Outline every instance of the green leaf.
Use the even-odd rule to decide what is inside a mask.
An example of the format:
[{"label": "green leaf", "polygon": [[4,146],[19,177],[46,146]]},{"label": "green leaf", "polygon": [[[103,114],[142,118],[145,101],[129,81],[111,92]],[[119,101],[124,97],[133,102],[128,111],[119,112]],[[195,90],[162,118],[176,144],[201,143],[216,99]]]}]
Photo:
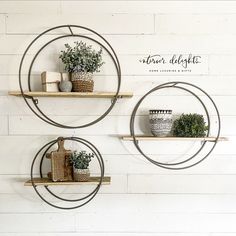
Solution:
[{"label": "green leaf", "polygon": [[183,114],[177,119],[173,122],[172,131],[174,136],[181,137],[204,137],[206,134],[207,129],[208,131],[208,125],[207,127],[203,116],[195,113],[193,114],[189,113],[191,114]]}]

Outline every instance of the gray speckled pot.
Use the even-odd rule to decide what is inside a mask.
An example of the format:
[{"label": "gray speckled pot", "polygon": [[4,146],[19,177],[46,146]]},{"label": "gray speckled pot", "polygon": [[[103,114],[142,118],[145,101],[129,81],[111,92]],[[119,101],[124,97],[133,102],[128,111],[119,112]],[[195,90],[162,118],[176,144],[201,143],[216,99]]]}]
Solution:
[{"label": "gray speckled pot", "polygon": [[59,88],[61,92],[71,92],[72,90],[72,85],[71,81],[61,81],[59,85]]}]

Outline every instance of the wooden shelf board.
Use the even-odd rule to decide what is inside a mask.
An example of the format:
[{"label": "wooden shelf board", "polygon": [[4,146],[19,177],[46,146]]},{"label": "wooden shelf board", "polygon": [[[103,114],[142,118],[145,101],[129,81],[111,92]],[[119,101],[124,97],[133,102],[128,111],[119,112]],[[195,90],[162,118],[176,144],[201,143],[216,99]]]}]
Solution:
[{"label": "wooden shelf board", "polygon": [[[146,141],[150,140],[157,141],[215,141],[216,139],[216,137],[164,137],[146,136],[138,136],[137,135],[136,140],[141,141]],[[133,137],[131,136],[122,136],[122,139],[126,141],[132,141],[133,139]],[[219,137],[218,141],[228,141],[228,138],[224,137]]]},{"label": "wooden shelf board", "polygon": [[[24,92],[25,95],[35,97],[70,97],[89,98],[112,98],[114,97],[116,93],[112,92],[48,92],[36,91],[34,92]],[[118,98],[129,98],[133,96],[133,93],[129,92],[120,92],[118,96],[120,97]],[[22,96],[20,91],[9,91],[8,94],[14,96]]]},{"label": "wooden shelf board", "polygon": [[[74,185],[94,185],[99,183],[100,177],[90,177],[89,181],[85,182],[76,182],[72,181],[64,182],[54,182],[51,180],[47,178],[34,178],[34,182],[36,186],[55,186]],[[111,177],[107,176],[106,176],[104,177],[103,178],[102,185],[109,185],[111,181]],[[24,183],[24,186],[32,186],[32,184],[31,180],[29,180]]]}]

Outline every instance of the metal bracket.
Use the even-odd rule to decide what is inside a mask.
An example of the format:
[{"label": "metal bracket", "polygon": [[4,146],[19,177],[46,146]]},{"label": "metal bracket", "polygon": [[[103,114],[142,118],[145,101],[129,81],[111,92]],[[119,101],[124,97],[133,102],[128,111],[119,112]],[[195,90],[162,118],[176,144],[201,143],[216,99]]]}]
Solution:
[{"label": "metal bracket", "polygon": [[211,142],[216,143],[218,141],[214,140],[208,140],[208,142]]},{"label": "metal bracket", "polygon": [[38,99],[36,99],[32,98],[33,103],[37,105],[38,103]]},{"label": "metal bracket", "polygon": [[35,99],[33,97],[22,93],[23,96],[28,99]]},{"label": "metal bracket", "polygon": [[23,95],[26,99],[30,99],[34,102],[33,103],[37,105],[38,103],[38,99],[36,99],[33,97],[29,95],[23,94]]},{"label": "metal bracket", "polygon": [[[123,95],[118,95],[116,101],[118,104],[120,98],[121,100],[123,97]],[[111,98],[111,105],[114,101],[114,98]]]}]

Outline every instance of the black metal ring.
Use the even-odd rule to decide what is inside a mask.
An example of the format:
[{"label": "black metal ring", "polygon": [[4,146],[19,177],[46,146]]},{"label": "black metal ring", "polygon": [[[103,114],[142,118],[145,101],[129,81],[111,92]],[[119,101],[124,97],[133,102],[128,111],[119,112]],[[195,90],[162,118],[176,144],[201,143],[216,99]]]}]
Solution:
[{"label": "black metal ring", "polygon": [[[52,146],[57,143],[58,139],[54,140],[51,141],[43,146],[36,154],[32,162],[31,169],[31,177],[32,185],[34,189],[38,195],[43,201],[52,206],[59,209],[68,210],[77,208],[81,207],[91,201],[95,196],[99,190],[101,186],[103,177],[104,177],[104,162],[102,157],[100,153],[96,147],[90,142],[84,139],[75,137],[62,138],[65,140],[72,140],[77,142],[82,143],[92,150],[95,154],[99,163],[100,168],[101,172],[100,181],[99,181],[97,186],[93,192],[93,194],[90,194],[82,199],[74,199],[72,200],[60,198],[60,197],[53,193],[45,185],[45,187],[48,191],[50,193],[55,197],[61,200],[69,202],[73,202],[83,200],[89,198],[89,199],[82,203],[78,205],[71,207],[62,207],[51,203],[43,197],[37,189],[37,185],[35,185],[35,183],[33,179],[33,170],[35,162],[40,153],[46,148],[49,150],[48,146]],[[40,162],[40,175],[42,179],[42,173],[42,159],[44,158],[45,154],[45,152]]]},{"label": "black metal ring", "polygon": [[[92,40],[93,41],[94,41],[105,49],[105,51],[109,54],[113,61],[116,66],[117,74],[119,73],[119,68],[118,68],[114,59],[108,49],[99,42],[87,36],[74,34],[72,35],[66,35],[55,38],[51,40],[41,47],[35,55],[30,65],[28,75],[28,83],[29,89],[31,92],[30,83],[31,73],[33,65],[37,57],[42,50],[52,42],[53,42],[59,39],[69,37],[80,37]],[[43,120],[52,125],[63,128],[67,128],[71,129],[76,128],[83,128],[92,125],[96,123],[105,117],[111,110],[115,104],[115,101],[117,100],[112,100],[112,102],[110,106],[105,113],[103,113],[100,117],[93,121],[84,125],[76,126],[69,126],[63,125],[63,126],[59,123],[58,123],[51,119],[43,113],[41,109],[39,108],[37,103],[33,102],[33,103],[37,109],[43,117],[47,119],[46,120],[44,119]],[[120,82],[121,84],[120,77],[117,78],[119,78],[118,82],[118,86],[120,89]],[[34,99],[32,96],[32,101],[34,101]],[[117,97],[119,92],[119,90],[117,93]]]},{"label": "black metal ring", "polygon": [[[76,199],[66,199],[58,196],[51,191],[48,186],[44,186],[47,191],[52,195],[57,198],[63,201],[75,202],[78,201],[84,200],[89,197],[96,192],[97,188],[99,189],[101,185],[102,181],[102,177],[104,176],[104,166],[103,159],[101,159],[101,154],[96,150],[98,149],[94,149],[95,147],[94,145],[86,140],[86,142],[83,141],[85,140],[77,137],[71,137],[69,138],[63,138],[63,140],[72,140],[83,144],[91,150],[95,155],[98,161],[101,171],[101,176],[99,183],[95,189],[89,194],[86,196],[82,198]],[[43,161],[49,149],[56,143],[57,143],[57,139],[56,141],[49,145],[48,147],[44,152],[41,158],[40,163],[40,177],[43,178],[42,169]],[[89,145],[87,144],[88,142],[89,144]],[[89,146],[90,145],[92,146]]]},{"label": "black metal ring", "polygon": [[[118,98],[121,84],[121,70],[119,61],[117,56],[114,50],[111,45],[110,45],[106,39],[96,32],[88,28],[82,26],[72,25],[64,25],[60,26],[54,27],[45,31],[37,36],[29,45],[23,55],[20,63],[19,72],[19,82],[20,90],[25,102],[32,112],[42,120],[49,124],[56,126],[56,127],[72,129],[77,128],[82,128],[87,127],[96,123],[103,119],[112,109],[114,106]],[[51,40],[42,47],[40,49],[36,54],[33,59],[30,65],[28,76],[28,88],[30,92],[31,90],[30,77],[33,64],[37,56],[41,51],[44,48],[49,44],[54,41],[65,37],[81,37],[86,38],[95,42],[105,49],[106,52],[108,53],[112,60],[116,68],[117,75],[118,79],[118,84],[116,92],[110,106],[109,107],[100,117],[93,121],[83,125],[77,126],[69,126],[58,123],[51,119],[42,112],[38,105],[37,99],[31,96],[32,97],[30,97],[34,105],[37,109],[39,113],[35,111],[27,100],[28,96],[24,94],[24,92],[21,80],[21,72],[24,60],[27,53],[31,46],[43,35],[51,31],[59,28],[63,28],[64,27],[69,28],[71,34],[64,35],[53,39]],[[89,31],[93,33],[103,40],[108,46],[111,51],[111,52],[101,43],[94,39],[90,37],[82,35],[77,34],[73,34],[71,27],[74,27],[84,29]]]},{"label": "black metal ring", "polygon": [[[63,209],[73,209],[84,205],[90,201],[95,196],[99,189],[102,181],[102,178],[104,175],[104,164],[102,158],[101,156],[102,163],[102,167],[100,166],[102,168],[101,170],[101,174],[102,176],[100,179],[99,187],[98,185],[95,192],[94,190],[94,195],[92,196],[91,197],[89,200],[84,203],[79,205],[80,206],[72,207],[68,208],[55,206],[55,205],[50,203],[40,195],[41,198],[50,205],[51,205],[58,208]],[[51,141],[50,143],[46,144],[46,146],[49,145],[54,144],[58,141],[56,140]],[[36,154],[36,155],[40,153],[45,147],[45,146]],[[79,141],[75,139],[80,139],[78,138],[72,137],[73,140]],[[38,194],[40,194],[39,191],[38,193],[36,187],[35,190]],[[71,138],[63,138],[66,139],[70,140]],[[99,153],[95,146],[93,146],[97,151]],[[61,199],[62,200],[61,198],[57,196],[57,198]],[[68,199],[64,200],[65,201],[69,201]],[[72,203],[75,200],[71,200]],[[89,143],[88,141],[84,140],[85,141]],[[52,192],[53,197],[54,196]],[[83,140],[82,138],[81,140]]]},{"label": "black metal ring", "polygon": [[[206,142],[207,141],[203,141],[201,147],[193,155],[186,159],[180,162],[172,163],[164,163],[158,162],[153,160],[143,153],[140,147],[138,145],[138,148],[139,152],[143,155],[150,161],[152,161],[156,163],[156,164],[170,166],[179,165],[187,162],[191,160],[200,153],[204,146],[205,146]],[[207,135],[205,136],[209,137],[210,123],[210,119],[209,114],[206,107],[202,101],[196,94],[189,90],[185,88],[178,86],[163,86],[158,89],[170,88],[174,88],[181,89],[188,92],[197,98],[202,105],[206,113],[207,118],[208,122],[208,126]],[[141,100],[137,103],[136,107],[138,108],[142,101]],[[133,124],[135,119],[135,115],[137,111],[137,110],[135,110],[133,118]]]},{"label": "black metal ring", "polygon": [[[212,99],[205,91],[198,87],[192,84],[184,82],[175,81],[173,82],[168,82],[155,87],[144,95],[138,102],[133,110],[130,122],[130,132],[133,139],[133,142],[136,147],[141,154],[148,160],[152,163],[160,167],[167,169],[177,170],[184,169],[194,166],[204,160],[213,150],[219,138],[221,125],[220,120],[219,112],[217,107],[215,103]],[[183,161],[178,163],[163,163],[155,161],[149,157],[145,154],[143,152],[140,147],[139,148],[138,142],[135,136],[134,126],[134,122],[137,110],[144,99],[151,93],[158,90],[165,88],[175,88],[182,89],[189,92],[199,100],[206,112],[208,120],[208,129],[207,136],[209,136],[210,128],[210,123],[209,112],[208,112],[206,107],[199,97],[196,94],[189,90],[185,88],[180,86],[175,86],[178,84],[182,84],[194,87],[202,92],[209,98],[213,105],[217,114],[218,124],[218,129],[216,138],[213,146],[207,154],[202,158],[198,161],[190,165],[182,167],[168,167],[171,165],[179,165],[191,160],[192,159],[199,154],[200,151],[202,150],[206,143],[206,141],[204,141],[201,147],[196,153],[186,160]]]}]

